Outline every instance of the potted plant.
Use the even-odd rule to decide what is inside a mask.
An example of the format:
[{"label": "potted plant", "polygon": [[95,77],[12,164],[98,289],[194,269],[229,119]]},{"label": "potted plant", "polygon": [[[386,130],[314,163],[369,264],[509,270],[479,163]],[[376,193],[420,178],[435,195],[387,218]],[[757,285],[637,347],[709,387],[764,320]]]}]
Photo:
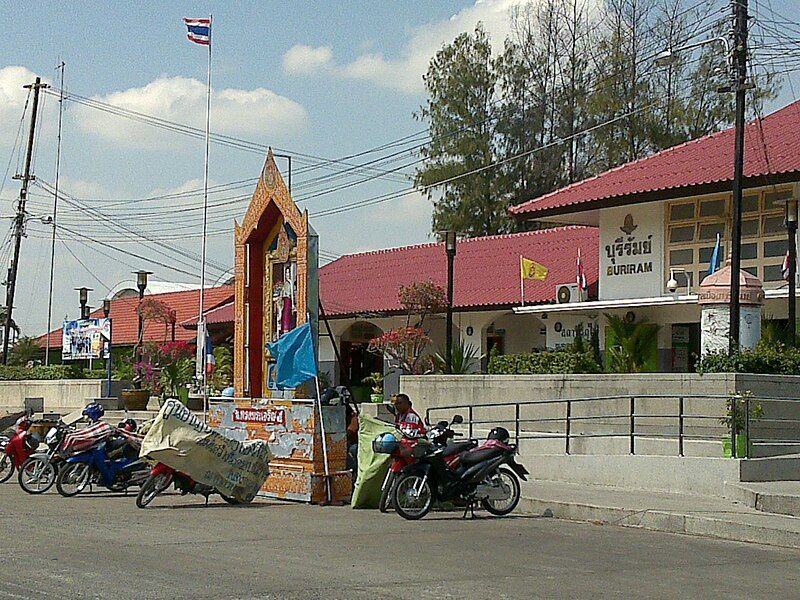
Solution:
[{"label": "potted plant", "polygon": [[748,454],[746,424],[746,412],[749,405],[749,416],[750,420],[761,418],[764,412],[762,404],[753,399],[751,391],[746,391],[732,396],[727,401],[726,415],[720,419],[720,423],[728,427],[729,434],[723,438],[723,455],[727,458],[732,458],[732,442],[730,433],[731,427],[735,425],[736,437],[736,458],[741,458]]},{"label": "potted plant", "polygon": [[138,387],[131,389],[122,390],[120,397],[125,410],[132,411],[138,411],[147,410],[147,406],[150,398],[151,392],[156,386],[158,378],[158,372],[150,362],[140,361],[134,365],[134,370],[135,374],[133,380]]},{"label": "potted plant", "polygon": [[372,392],[369,399],[374,403],[378,403],[383,402],[384,397],[383,394],[383,385],[384,377],[382,373],[378,372],[374,372],[362,380],[363,384],[371,386]]}]

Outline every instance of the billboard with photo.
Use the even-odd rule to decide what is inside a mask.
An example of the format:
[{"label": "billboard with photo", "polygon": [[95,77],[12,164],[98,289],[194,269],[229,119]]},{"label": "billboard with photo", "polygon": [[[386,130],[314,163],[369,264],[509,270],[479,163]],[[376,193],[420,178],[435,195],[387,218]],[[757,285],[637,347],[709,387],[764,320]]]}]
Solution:
[{"label": "billboard with photo", "polygon": [[62,360],[97,359],[108,357],[109,346],[111,335],[111,321],[107,318],[99,319],[69,320],[64,322],[63,327],[62,352]]}]

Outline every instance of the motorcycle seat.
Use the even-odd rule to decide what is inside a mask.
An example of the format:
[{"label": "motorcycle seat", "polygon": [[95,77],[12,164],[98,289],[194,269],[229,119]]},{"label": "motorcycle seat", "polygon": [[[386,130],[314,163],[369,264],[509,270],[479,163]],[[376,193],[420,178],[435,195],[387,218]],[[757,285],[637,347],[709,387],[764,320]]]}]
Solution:
[{"label": "motorcycle seat", "polygon": [[449,441],[446,445],[444,449],[443,456],[449,456],[460,453],[471,449],[475,447],[475,442],[471,441],[463,441],[457,442]]},{"label": "motorcycle seat", "polygon": [[504,449],[497,447],[492,448],[487,448],[475,450],[466,453],[461,457],[460,462],[461,466],[468,467],[475,465],[481,462],[501,456],[505,451]]}]

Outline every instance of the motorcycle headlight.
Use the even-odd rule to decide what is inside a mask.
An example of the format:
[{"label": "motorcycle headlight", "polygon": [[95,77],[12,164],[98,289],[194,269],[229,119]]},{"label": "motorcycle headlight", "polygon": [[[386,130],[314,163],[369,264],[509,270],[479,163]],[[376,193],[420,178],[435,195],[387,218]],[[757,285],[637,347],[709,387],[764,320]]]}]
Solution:
[{"label": "motorcycle headlight", "polygon": [[45,437],[45,442],[48,446],[52,446],[57,443],[58,433],[58,429],[55,427],[50,428]]}]

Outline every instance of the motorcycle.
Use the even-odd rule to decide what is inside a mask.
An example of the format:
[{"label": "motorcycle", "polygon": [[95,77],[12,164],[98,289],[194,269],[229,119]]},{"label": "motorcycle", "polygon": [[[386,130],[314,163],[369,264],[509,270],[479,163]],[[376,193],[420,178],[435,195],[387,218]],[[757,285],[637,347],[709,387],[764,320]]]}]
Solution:
[{"label": "motorcycle", "polygon": [[[419,440],[412,438],[404,437],[391,455],[393,459],[382,485],[379,503],[379,511],[385,513],[393,504],[393,492],[396,481],[401,472],[416,461],[413,455],[413,449]],[[460,415],[456,415],[452,422],[440,421],[428,431],[426,438],[432,445],[443,449],[443,456],[448,465],[452,465],[459,455],[477,446],[477,441],[471,440],[460,442],[452,441],[458,434],[452,430],[452,425],[462,423],[463,419]],[[381,451],[373,443],[373,449],[377,452]]]},{"label": "motorcycle", "polygon": [[528,471],[514,459],[518,449],[515,444],[509,444],[509,433],[499,426],[491,431],[487,440],[477,447],[450,459],[445,454],[445,448],[435,446],[426,440],[421,440],[412,448],[412,456],[417,460],[403,469],[395,484],[393,494],[395,510],[405,519],[414,520],[424,517],[431,509],[435,501],[466,502],[464,517],[471,511],[474,518],[474,506],[480,503],[485,510],[496,516],[503,516],[511,513],[519,502],[521,491],[519,479],[527,480]]},{"label": "motorcycle", "polygon": [[50,428],[44,439],[47,448],[46,452],[35,452],[23,462],[18,473],[18,481],[21,488],[29,494],[40,494],[46,492],[55,482],[58,472],[63,460],[59,453],[63,440],[72,429],[61,422],[57,426]]},{"label": "motorcycle", "polygon": [[56,487],[59,493],[65,497],[75,496],[85,490],[91,483],[96,482],[112,491],[123,491],[132,486],[142,484],[148,476],[148,469],[145,463],[139,460],[137,443],[130,435],[122,434],[113,437],[66,459],[65,464],[57,476]]},{"label": "motorcycle", "polygon": [[16,420],[14,432],[11,438],[4,437],[0,439],[0,449],[2,453],[0,457],[0,483],[6,482],[13,474],[16,469],[20,469],[24,463],[38,448],[40,441],[38,434],[29,432],[32,421],[27,415]]},{"label": "motorcycle", "polygon": [[[18,479],[21,488],[29,494],[40,494],[46,492],[55,483],[59,470],[63,465],[67,456],[70,452],[66,449],[67,436],[77,432],[74,422],[68,425],[60,420],[58,424],[50,429],[45,437],[45,444],[48,449],[44,452],[36,452],[27,459],[19,470]],[[98,424],[102,412],[97,413],[92,411],[90,406],[82,412],[81,419],[85,419],[90,425]],[[128,431],[135,430],[136,424],[131,418],[122,422],[118,428]],[[73,454],[78,452],[72,450]]]},{"label": "motorcycle", "polygon": [[145,508],[156,497],[167,489],[173,482],[176,490],[180,491],[182,495],[195,494],[204,496],[207,505],[211,494],[219,494],[225,502],[233,505],[241,503],[234,498],[224,495],[215,488],[195,481],[188,475],[159,462],[151,469],[149,477],[142,485],[136,499],[137,508]]}]

